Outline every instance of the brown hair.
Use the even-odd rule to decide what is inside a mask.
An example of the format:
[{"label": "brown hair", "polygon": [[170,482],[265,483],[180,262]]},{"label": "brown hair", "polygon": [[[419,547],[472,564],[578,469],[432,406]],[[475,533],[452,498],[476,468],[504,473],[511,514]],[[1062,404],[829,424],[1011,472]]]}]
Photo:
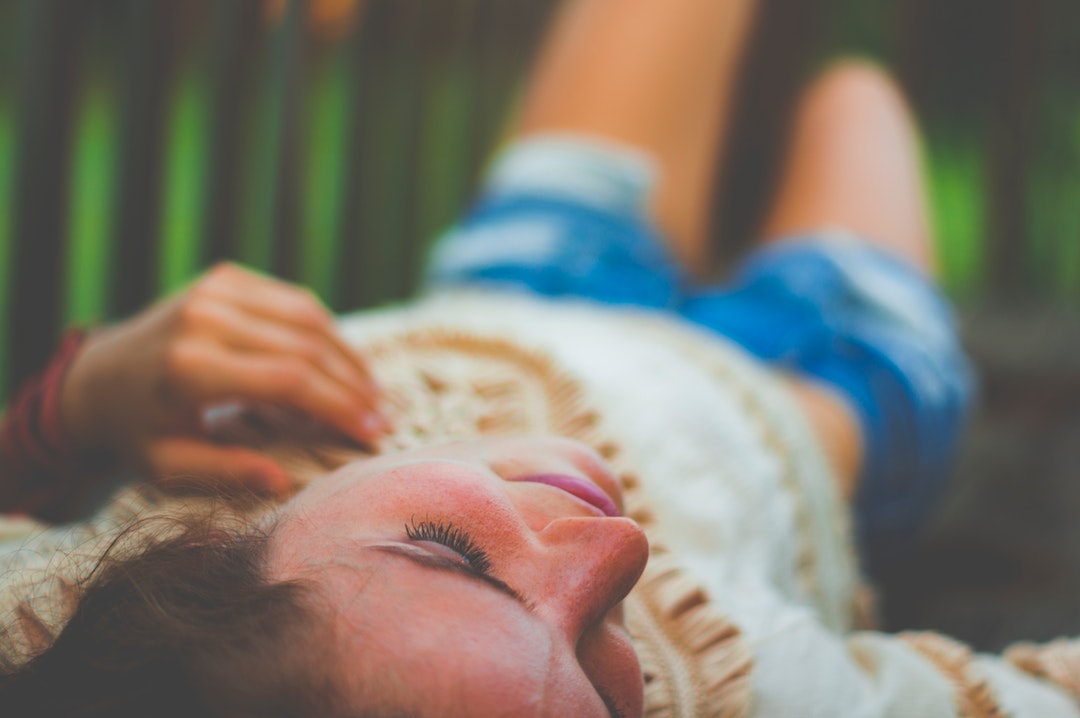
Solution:
[{"label": "brown hair", "polygon": [[[261,528],[250,520],[266,503],[242,492],[189,498],[184,509],[170,517],[136,521],[114,541],[87,581],[72,594],[78,605],[59,635],[52,635],[29,607],[19,608],[20,625],[0,629],[0,648],[17,632],[33,638],[37,654],[27,662],[0,653],[0,708],[5,716],[63,717],[258,718],[374,718],[392,714],[373,708],[348,711],[333,678],[340,673],[332,631],[313,587],[301,580],[270,581],[266,567],[274,527]],[[214,438],[259,449],[305,482],[369,452],[294,414],[266,407],[232,414],[214,427]],[[149,505],[164,504],[167,498],[146,486],[142,490]]]},{"label": "brown hair", "polygon": [[319,617],[313,593],[302,581],[269,582],[264,571],[271,531],[223,529],[208,520],[190,523],[178,534],[155,542],[133,557],[103,558],[81,597],[74,615],[48,648],[23,666],[2,666],[0,701],[6,715],[78,718],[101,717],[120,718],[216,716],[288,718],[343,715],[330,677],[336,673],[329,628]]}]

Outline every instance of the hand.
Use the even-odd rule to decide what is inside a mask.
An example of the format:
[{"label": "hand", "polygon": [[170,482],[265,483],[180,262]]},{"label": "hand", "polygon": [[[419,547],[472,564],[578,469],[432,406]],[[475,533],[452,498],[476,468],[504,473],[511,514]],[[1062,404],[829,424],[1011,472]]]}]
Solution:
[{"label": "hand", "polygon": [[260,492],[281,493],[289,488],[289,478],[277,464],[250,448],[214,444],[202,432],[202,417],[208,407],[226,402],[269,404],[300,411],[363,444],[370,444],[386,428],[377,411],[378,393],[364,362],[337,334],[332,316],[311,292],[227,263],[214,268],[179,295],[153,306],[129,320],[93,334],[71,366],[61,394],[61,412],[66,426],[79,446],[109,448],[126,463],[162,481],[213,481],[237,483]]}]

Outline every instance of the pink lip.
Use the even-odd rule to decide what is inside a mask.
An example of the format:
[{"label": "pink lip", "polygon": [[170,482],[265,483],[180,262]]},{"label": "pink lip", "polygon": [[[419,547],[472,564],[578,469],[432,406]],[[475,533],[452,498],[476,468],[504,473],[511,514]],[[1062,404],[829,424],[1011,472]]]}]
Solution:
[{"label": "pink lip", "polygon": [[519,481],[544,484],[555,487],[580,499],[602,511],[606,516],[617,517],[623,515],[615,503],[607,494],[594,484],[585,480],[569,476],[553,474],[538,475],[522,477],[514,480]]}]

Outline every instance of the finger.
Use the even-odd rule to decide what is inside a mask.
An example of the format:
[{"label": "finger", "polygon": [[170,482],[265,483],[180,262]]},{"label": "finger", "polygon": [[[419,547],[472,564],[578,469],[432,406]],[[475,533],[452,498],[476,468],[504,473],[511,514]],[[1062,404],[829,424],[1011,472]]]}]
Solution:
[{"label": "finger", "polygon": [[223,264],[212,270],[203,281],[200,288],[205,292],[253,315],[315,333],[335,348],[342,360],[365,377],[377,394],[377,387],[362,355],[347,343],[339,334],[332,314],[312,291],[230,264]]},{"label": "finger", "polygon": [[170,437],[153,441],[145,452],[143,460],[153,479],[165,488],[230,489],[245,489],[261,494],[280,496],[289,492],[292,483],[285,471],[270,459],[252,450],[236,447],[218,446],[194,439],[181,437]]},{"label": "finger", "polygon": [[332,330],[334,326],[333,315],[310,290],[231,264],[224,264],[214,268],[195,286],[194,291],[217,297],[256,315],[272,317],[279,321],[314,329]]},{"label": "finger", "polygon": [[370,445],[382,434],[382,428],[369,407],[359,404],[337,384],[302,360],[290,357],[238,353],[209,342],[185,342],[172,347],[165,361],[166,390],[178,400],[196,407],[215,402],[236,400],[263,402],[300,410],[362,443]]},{"label": "finger", "polygon": [[343,391],[352,392],[356,401],[374,410],[378,401],[377,392],[367,372],[358,370],[354,363],[345,361],[338,346],[322,335],[248,314],[240,309],[222,301],[200,302],[188,311],[195,313],[194,321],[198,323],[199,333],[213,337],[228,347],[245,352],[298,358],[311,364],[314,369],[324,372],[330,380],[340,383]]}]

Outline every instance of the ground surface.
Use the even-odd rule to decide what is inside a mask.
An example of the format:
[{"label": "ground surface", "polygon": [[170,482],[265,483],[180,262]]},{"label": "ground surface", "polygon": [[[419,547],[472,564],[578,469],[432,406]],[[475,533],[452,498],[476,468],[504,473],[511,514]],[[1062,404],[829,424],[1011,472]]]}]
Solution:
[{"label": "ground surface", "polygon": [[966,342],[981,371],[982,397],[954,479],[937,516],[910,560],[890,574],[884,587],[889,628],[931,628],[946,632],[984,650],[998,650],[1016,640],[1045,640],[1061,635],[1080,636],[1080,315],[1041,307],[1003,310],[984,307],[966,312]]}]

